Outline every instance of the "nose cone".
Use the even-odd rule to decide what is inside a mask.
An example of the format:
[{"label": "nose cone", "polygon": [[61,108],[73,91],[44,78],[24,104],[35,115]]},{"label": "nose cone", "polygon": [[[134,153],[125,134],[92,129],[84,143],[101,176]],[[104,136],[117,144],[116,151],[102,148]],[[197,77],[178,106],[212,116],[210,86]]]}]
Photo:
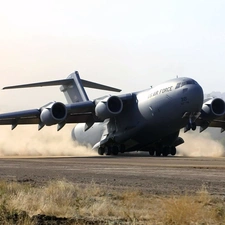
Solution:
[{"label": "nose cone", "polygon": [[190,87],[188,89],[188,98],[190,101],[193,108],[192,110],[195,111],[199,111],[201,110],[204,98],[203,91],[202,87],[198,84],[192,84],[194,85],[190,85]]}]

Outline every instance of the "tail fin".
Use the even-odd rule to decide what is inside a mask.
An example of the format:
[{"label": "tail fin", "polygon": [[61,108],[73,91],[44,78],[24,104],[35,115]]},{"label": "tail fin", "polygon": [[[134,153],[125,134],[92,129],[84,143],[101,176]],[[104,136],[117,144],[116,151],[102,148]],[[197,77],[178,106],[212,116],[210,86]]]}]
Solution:
[{"label": "tail fin", "polygon": [[76,70],[74,73],[70,74],[67,78],[67,79],[51,81],[34,83],[21,85],[9,86],[3,88],[4,90],[9,89],[24,88],[35,87],[50,86],[61,85],[60,89],[64,94],[66,98],[68,103],[72,103],[79,102],[87,101],[89,100],[85,90],[84,87],[92,88],[96,89],[112,91],[119,92],[122,90],[115,88],[103,85],[85,80],[80,79],[79,73]]},{"label": "tail fin", "polygon": [[83,85],[82,85],[80,77],[78,72],[76,70],[75,72],[69,75],[67,79],[68,79],[71,81],[67,84],[62,84],[62,87],[61,85],[60,89],[64,94],[68,103],[72,103],[79,102],[87,101],[89,100],[85,90],[84,89]]}]

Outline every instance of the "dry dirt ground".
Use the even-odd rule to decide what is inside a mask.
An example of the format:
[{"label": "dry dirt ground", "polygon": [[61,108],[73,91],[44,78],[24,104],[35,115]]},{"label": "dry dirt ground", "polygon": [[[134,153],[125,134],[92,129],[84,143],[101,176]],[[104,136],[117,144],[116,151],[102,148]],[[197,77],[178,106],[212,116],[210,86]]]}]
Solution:
[{"label": "dry dirt ground", "polygon": [[96,184],[107,185],[107,187],[114,189],[124,189],[128,188],[137,189],[150,193],[162,195],[189,193],[196,193],[204,184],[210,194],[221,195],[225,195],[225,158],[202,158],[172,157],[150,157],[143,155],[122,155],[124,156],[110,157],[112,156],[90,157],[32,158],[4,158],[0,159],[0,179],[23,182],[30,182],[38,185],[43,184],[50,180],[65,180],[80,184],[87,184],[94,181]]}]

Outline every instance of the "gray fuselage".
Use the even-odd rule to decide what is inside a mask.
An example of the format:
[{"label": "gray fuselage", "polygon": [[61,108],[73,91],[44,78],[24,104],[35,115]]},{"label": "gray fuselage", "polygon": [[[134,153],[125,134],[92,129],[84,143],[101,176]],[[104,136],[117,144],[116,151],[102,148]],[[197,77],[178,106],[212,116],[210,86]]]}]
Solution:
[{"label": "gray fuselage", "polygon": [[125,103],[122,112],[115,116],[107,119],[103,122],[95,123],[86,131],[84,130],[85,124],[79,124],[73,129],[72,134],[73,138],[81,144],[89,145],[96,148],[109,143],[123,144],[125,147],[125,151],[143,150],[146,147],[153,145],[157,143],[161,143],[169,146],[172,145],[179,134],[180,129],[186,126],[190,118],[184,117],[185,113],[193,113],[200,112],[203,104],[203,91],[200,85],[194,80],[190,78],[176,78],[149,89],[138,92],[131,93],[131,100]]}]

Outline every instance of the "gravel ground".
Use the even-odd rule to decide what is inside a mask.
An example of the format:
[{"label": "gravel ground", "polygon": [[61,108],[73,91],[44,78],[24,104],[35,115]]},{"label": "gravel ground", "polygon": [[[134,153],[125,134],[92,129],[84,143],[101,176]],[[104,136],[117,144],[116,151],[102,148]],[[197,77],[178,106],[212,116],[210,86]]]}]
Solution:
[{"label": "gravel ground", "polygon": [[225,158],[202,158],[172,157],[149,157],[145,155],[132,156],[126,155],[115,157],[92,157],[36,158],[4,158],[0,159],[0,178],[6,180],[24,182],[30,182],[40,186],[50,180],[60,180],[64,179],[79,184],[87,184],[94,181],[96,184],[107,185],[107,187],[115,189],[139,189],[146,192],[160,195],[181,194],[185,192],[192,193],[196,193],[204,185],[211,194],[220,195],[225,195]]}]

